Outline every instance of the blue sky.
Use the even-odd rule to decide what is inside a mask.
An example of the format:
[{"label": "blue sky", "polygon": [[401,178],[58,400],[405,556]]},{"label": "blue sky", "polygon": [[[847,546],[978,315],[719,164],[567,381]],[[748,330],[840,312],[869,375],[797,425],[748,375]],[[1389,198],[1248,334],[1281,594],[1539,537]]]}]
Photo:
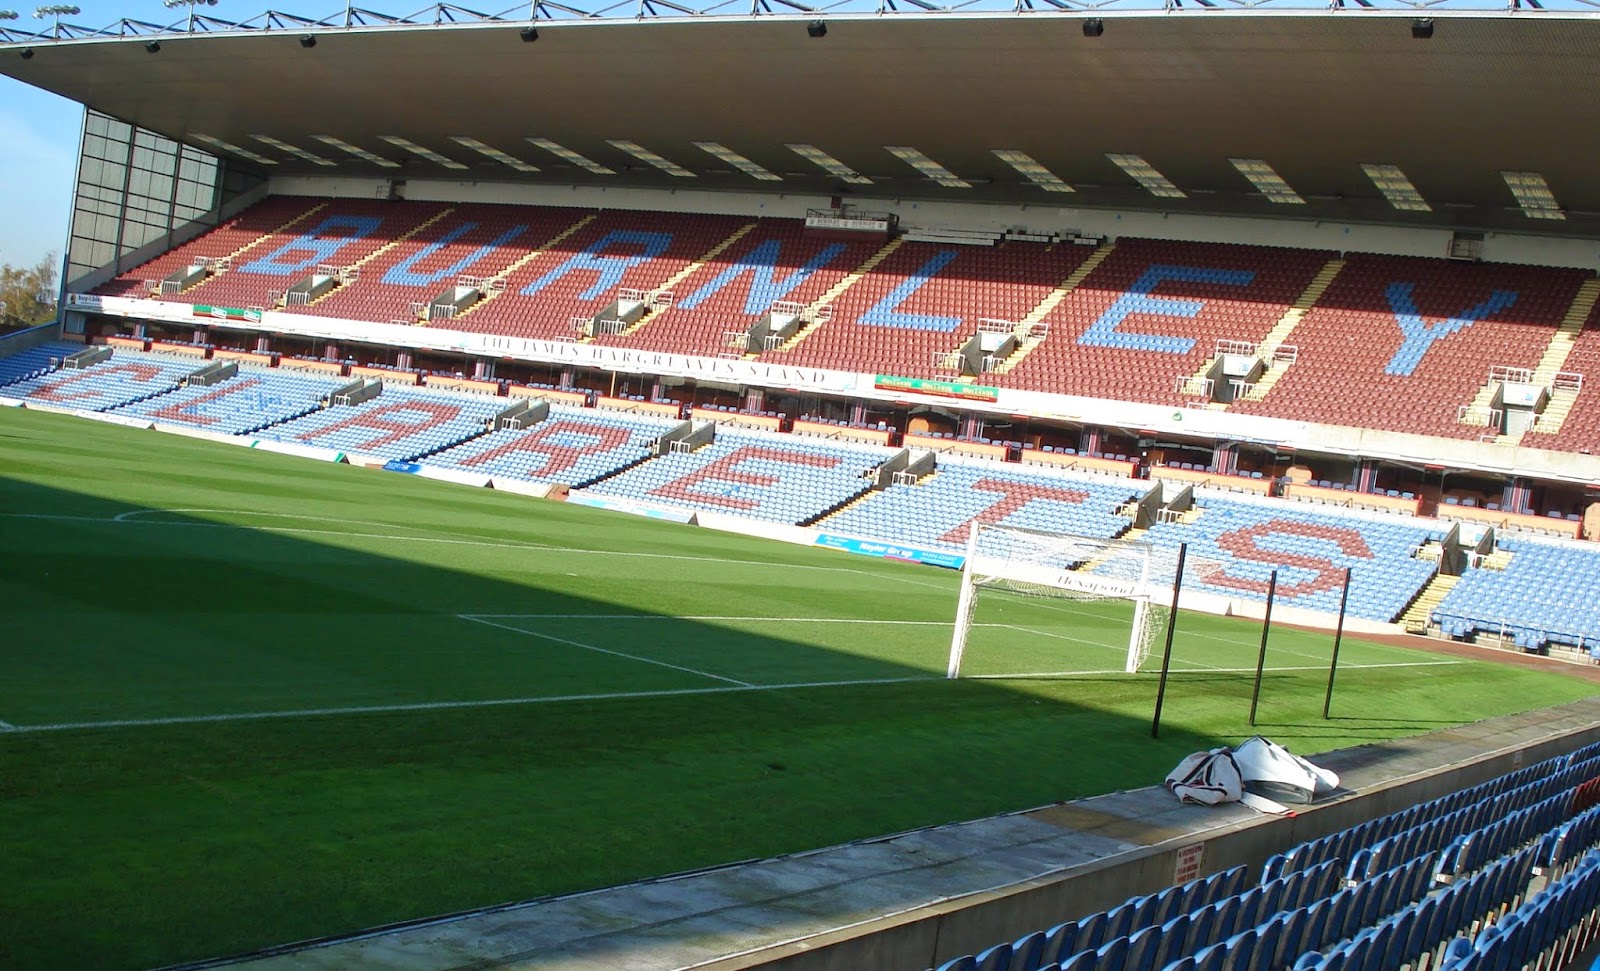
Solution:
[{"label": "blue sky", "polygon": [[[0,197],[7,203],[0,223],[0,263],[31,265],[50,252],[60,256],[67,236],[74,170],[81,124],[81,106],[0,75]],[[101,28],[125,18],[164,24],[178,21],[184,12],[166,10],[160,0],[77,0],[83,13],[63,20],[86,27]],[[339,0],[222,0],[215,6],[200,8],[206,13],[230,20],[250,19],[271,8],[320,18],[343,8]],[[49,23],[30,16],[40,0],[0,0],[0,9],[16,10],[22,16],[8,25],[31,31]],[[369,4],[383,10],[383,3]]]}]

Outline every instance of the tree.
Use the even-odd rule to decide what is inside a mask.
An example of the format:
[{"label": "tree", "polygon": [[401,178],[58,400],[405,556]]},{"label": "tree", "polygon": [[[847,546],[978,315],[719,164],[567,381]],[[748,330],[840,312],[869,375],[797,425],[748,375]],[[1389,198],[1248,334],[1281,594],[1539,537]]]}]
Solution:
[{"label": "tree", "polygon": [[9,264],[0,264],[0,333],[11,331],[51,321],[56,317],[56,297],[57,261],[54,254],[48,254],[32,267],[15,267]]}]

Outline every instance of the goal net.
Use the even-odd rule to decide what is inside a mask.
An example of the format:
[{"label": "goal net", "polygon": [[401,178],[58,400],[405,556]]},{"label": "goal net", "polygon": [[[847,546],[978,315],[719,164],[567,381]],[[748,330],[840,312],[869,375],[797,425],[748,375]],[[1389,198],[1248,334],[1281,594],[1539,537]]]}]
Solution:
[{"label": "goal net", "polygon": [[[1171,601],[1178,568],[1179,550],[1138,539],[1108,539],[1047,532],[993,524],[974,524],[969,538],[948,665],[947,677],[961,677],[980,601],[1024,599],[1059,602],[1070,622],[1076,615],[1093,619],[1075,621],[1075,635],[1049,634],[1069,649],[1072,642],[1114,649],[1126,648],[1120,665],[1127,674],[1137,672],[1161,642],[1170,621]],[[1029,628],[1005,624],[982,624],[986,627],[1008,628],[1020,637]],[[1126,625],[1125,643],[1117,626]]]}]

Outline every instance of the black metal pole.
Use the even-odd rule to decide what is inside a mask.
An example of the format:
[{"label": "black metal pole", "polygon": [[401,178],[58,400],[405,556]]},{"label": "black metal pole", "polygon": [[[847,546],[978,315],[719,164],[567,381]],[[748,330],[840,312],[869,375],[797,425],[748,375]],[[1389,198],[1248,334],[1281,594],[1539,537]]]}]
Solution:
[{"label": "black metal pole", "polygon": [[1339,655],[1351,581],[1351,568],[1346,567],[1338,617],[1323,711],[1324,721],[1330,718],[1331,700],[1334,688],[1336,672]]},{"label": "black metal pole", "polygon": [[1171,604],[1167,626],[1151,732],[1152,738],[1159,738],[1159,728],[1170,667],[1178,609],[1187,550],[1187,543],[1181,543],[1179,549],[1173,586]]},{"label": "black metal pole", "polygon": [[1274,602],[1278,574],[1275,568],[1269,577],[1269,587],[1264,615],[1249,718],[1249,723],[1253,728],[1256,724],[1257,709],[1263,677],[1272,610]]}]

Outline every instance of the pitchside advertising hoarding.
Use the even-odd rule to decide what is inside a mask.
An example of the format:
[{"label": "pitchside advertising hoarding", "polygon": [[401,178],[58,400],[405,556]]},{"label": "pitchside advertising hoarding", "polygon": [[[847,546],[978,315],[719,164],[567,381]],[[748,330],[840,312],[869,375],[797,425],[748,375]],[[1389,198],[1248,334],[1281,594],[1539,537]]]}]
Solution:
[{"label": "pitchside advertising hoarding", "polygon": [[815,538],[815,545],[831,549],[860,554],[955,569],[962,568],[965,557],[960,554],[918,548],[907,545],[868,540],[822,533]]},{"label": "pitchside advertising hoarding", "polygon": [[920,379],[879,374],[874,376],[873,387],[879,391],[904,392],[936,397],[988,402],[998,402],[1001,391],[995,387],[948,381]]}]

